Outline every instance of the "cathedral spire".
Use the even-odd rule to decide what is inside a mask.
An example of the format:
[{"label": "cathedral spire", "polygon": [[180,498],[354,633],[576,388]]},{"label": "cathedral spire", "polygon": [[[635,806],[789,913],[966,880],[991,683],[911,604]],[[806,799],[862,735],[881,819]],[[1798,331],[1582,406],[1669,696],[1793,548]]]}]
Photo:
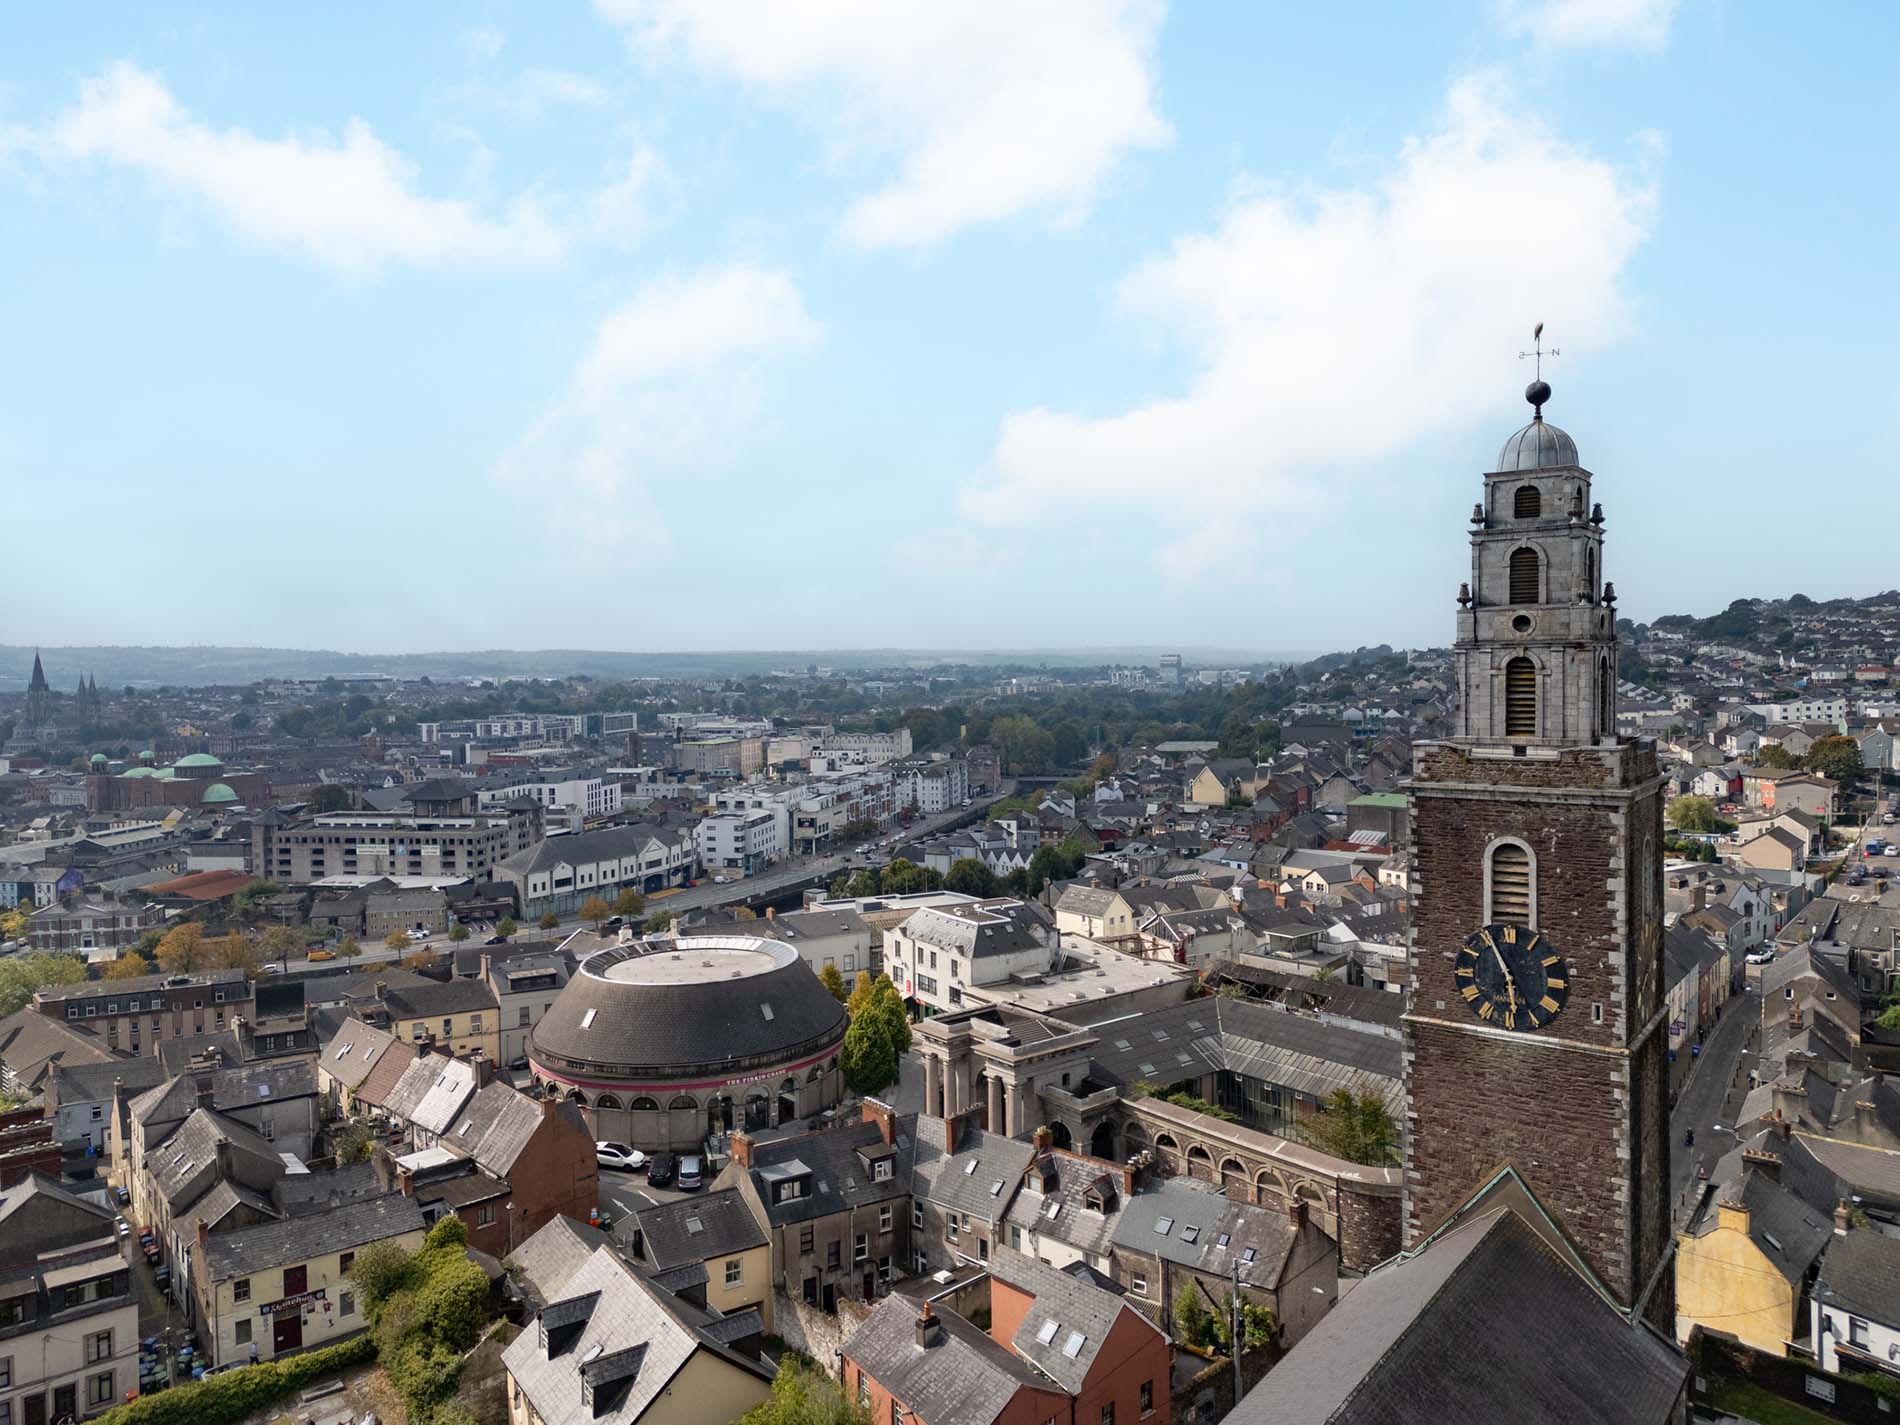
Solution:
[{"label": "cathedral spire", "polygon": [[29,685],[29,692],[45,693],[50,691],[50,686],[47,681],[43,667],[40,652],[36,648]]}]

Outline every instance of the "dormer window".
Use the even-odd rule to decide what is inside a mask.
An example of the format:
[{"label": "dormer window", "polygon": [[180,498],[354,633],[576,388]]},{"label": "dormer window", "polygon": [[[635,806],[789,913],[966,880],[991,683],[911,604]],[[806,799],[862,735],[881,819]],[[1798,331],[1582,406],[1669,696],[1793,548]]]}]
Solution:
[{"label": "dormer window", "polygon": [[892,1176],[892,1161],[889,1157],[876,1160],[872,1165],[872,1177],[874,1181],[889,1181]]}]

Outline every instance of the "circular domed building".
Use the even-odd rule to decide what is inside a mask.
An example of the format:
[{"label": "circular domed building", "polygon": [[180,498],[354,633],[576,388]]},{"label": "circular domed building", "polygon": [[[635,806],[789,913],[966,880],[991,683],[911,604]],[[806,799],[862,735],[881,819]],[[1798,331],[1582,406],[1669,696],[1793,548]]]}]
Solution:
[{"label": "circular domed building", "polygon": [[707,1134],[738,1128],[754,1130],[803,1118],[835,1105],[844,1091],[838,1058],[847,1023],[847,1013],[790,945],[747,936],[712,936],[677,942],[632,942],[587,957],[530,1033],[528,1052],[533,1079],[543,1094],[573,1103],[590,1119],[597,1139],[628,1143],[645,1151],[694,1149]]}]

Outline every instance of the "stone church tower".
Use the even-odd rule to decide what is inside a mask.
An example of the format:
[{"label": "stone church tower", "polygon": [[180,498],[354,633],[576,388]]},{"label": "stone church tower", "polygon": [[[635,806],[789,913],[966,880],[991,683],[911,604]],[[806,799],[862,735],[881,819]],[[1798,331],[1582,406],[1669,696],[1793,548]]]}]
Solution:
[{"label": "stone church tower", "polygon": [[1539,379],[1526,392],[1536,418],[1508,440],[1471,516],[1472,580],[1460,593],[1455,650],[1459,700],[1453,738],[1416,745],[1411,796],[1417,884],[1404,1032],[1407,1100],[1405,1232],[1408,1245],[1431,1232],[1506,1164],[1527,1181],[1613,1297],[1673,1330],[1672,1285],[1659,1270],[1670,1237],[1665,1028],[1662,992],[1661,783],[1652,742],[1615,736],[1615,591],[1602,580],[1603,518],[1571,437],[1542,419],[1551,388]]}]

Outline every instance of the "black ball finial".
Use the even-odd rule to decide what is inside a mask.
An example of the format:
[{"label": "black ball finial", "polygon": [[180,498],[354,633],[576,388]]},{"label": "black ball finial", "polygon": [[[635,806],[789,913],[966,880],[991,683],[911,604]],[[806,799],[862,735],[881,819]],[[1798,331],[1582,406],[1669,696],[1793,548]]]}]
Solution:
[{"label": "black ball finial", "polygon": [[1541,406],[1551,398],[1551,386],[1539,378],[1528,385],[1525,392],[1526,400],[1541,411]]}]

